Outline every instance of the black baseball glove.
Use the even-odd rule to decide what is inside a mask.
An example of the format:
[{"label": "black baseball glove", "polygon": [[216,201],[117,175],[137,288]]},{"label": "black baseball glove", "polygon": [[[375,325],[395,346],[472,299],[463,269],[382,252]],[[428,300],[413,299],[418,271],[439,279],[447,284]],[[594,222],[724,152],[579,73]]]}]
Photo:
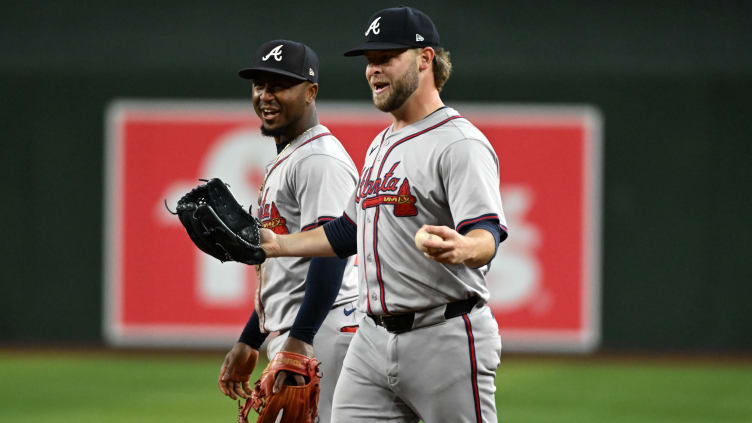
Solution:
[{"label": "black baseball glove", "polygon": [[242,207],[233,196],[226,185],[219,179],[215,178],[193,189],[178,201],[176,213],[194,244],[204,252],[222,261],[234,261],[252,265],[259,264],[265,260],[266,256],[264,251],[261,247],[260,228],[260,222]]}]

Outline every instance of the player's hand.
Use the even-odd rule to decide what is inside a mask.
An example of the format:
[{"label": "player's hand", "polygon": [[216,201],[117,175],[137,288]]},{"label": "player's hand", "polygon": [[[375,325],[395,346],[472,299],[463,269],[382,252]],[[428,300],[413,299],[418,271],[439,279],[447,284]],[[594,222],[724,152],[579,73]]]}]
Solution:
[{"label": "player's hand", "polygon": [[469,254],[469,246],[463,236],[454,230],[446,226],[423,225],[422,229],[424,229],[427,233],[438,236],[440,238],[432,237],[428,238],[423,241],[423,250],[426,257],[445,264],[462,264]]},{"label": "player's hand", "polygon": [[[303,376],[298,374],[290,374],[283,370],[276,374],[273,390],[275,394],[281,391],[283,385],[301,386],[306,384],[307,382]],[[291,352],[313,357],[313,346],[305,342],[292,337],[288,337],[281,349],[283,351]]]},{"label": "player's hand", "polygon": [[466,237],[446,226],[440,226],[424,225],[425,230],[430,234],[436,235],[441,238],[432,237],[423,241],[424,255],[428,258],[444,264],[464,264],[470,267],[479,267],[487,264],[495,251],[494,238],[488,231],[481,229],[472,230]]},{"label": "player's hand", "polygon": [[278,257],[281,247],[279,243],[279,239],[276,233],[271,230],[264,228],[260,228],[261,246],[266,254],[267,257]]},{"label": "player's hand", "polygon": [[235,400],[239,398],[247,398],[252,392],[249,381],[258,359],[259,351],[241,342],[236,342],[232,349],[226,354],[220,370],[218,381],[218,385],[223,394]]}]

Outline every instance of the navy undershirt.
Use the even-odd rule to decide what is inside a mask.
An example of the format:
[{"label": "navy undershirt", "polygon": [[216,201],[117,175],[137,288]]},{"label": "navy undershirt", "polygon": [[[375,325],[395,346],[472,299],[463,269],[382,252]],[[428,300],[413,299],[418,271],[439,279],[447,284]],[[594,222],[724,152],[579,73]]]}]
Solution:
[{"label": "navy undershirt", "polygon": [[275,143],[276,148],[277,150],[277,154],[280,154],[284,149],[290,142],[291,141],[286,141],[288,142],[279,143]]},{"label": "navy undershirt", "polygon": [[268,333],[261,333],[260,328],[260,322],[256,310],[254,310],[240,336],[239,341],[248,345],[258,350],[268,335]]},{"label": "navy undershirt", "polygon": [[295,320],[290,330],[290,336],[308,343],[312,344],[315,335],[331,309],[336,299],[341,287],[343,275],[348,262],[347,258],[331,257],[319,257],[312,259],[309,267],[305,290],[304,298]]},{"label": "navy undershirt", "polygon": [[[315,335],[332,307],[341,287],[342,279],[348,260],[336,257],[320,257],[311,259],[306,280],[304,297],[294,323],[290,329],[290,336],[308,343],[312,344]],[[268,334],[261,333],[258,314],[255,309],[238,340],[256,349],[261,346]]]}]

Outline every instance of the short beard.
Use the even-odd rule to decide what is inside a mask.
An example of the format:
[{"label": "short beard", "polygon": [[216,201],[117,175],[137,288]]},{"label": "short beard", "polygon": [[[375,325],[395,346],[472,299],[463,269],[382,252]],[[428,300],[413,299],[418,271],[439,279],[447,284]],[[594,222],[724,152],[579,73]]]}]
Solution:
[{"label": "short beard", "polygon": [[383,112],[391,112],[400,108],[401,108],[408,98],[417,90],[419,83],[418,71],[416,67],[411,66],[400,80],[395,81],[391,86],[390,93],[386,98],[380,99],[374,96],[373,100],[376,107]]},{"label": "short beard", "polygon": [[275,129],[268,129],[262,124],[260,128],[262,135],[272,137],[279,137],[285,134],[287,130],[287,126],[283,126]]}]

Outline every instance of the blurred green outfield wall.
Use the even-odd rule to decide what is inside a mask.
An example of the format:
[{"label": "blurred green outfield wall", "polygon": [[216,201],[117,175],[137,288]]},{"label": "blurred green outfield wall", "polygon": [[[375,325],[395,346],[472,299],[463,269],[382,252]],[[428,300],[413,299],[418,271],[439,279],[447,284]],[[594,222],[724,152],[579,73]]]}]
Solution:
[{"label": "blurred green outfield wall", "polygon": [[[532,104],[582,103],[597,106],[604,116],[604,165],[602,299],[603,348],[612,349],[709,350],[752,350],[752,314],[747,311],[752,295],[748,242],[752,237],[752,172],[749,168],[752,157],[752,3],[737,2],[542,2],[438,2],[416,1],[409,4],[430,13],[439,29],[443,44],[451,51],[456,70],[442,93],[446,103],[475,101]],[[367,100],[369,93],[363,77],[364,60],[343,58],[340,53],[356,42],[373,11],[399,3],[321,2],[94,2],[4,2],[0,7],[0,126],[3,205],[2,282],[0,293],[0,343],[101,342],[103,158],[104,109],[114,98],[197,99],[236,99],[248,97],[249,86],[234,75],[261,42],[277,37],[305,41],[319,53],[321,63],[320,100]]]}]

